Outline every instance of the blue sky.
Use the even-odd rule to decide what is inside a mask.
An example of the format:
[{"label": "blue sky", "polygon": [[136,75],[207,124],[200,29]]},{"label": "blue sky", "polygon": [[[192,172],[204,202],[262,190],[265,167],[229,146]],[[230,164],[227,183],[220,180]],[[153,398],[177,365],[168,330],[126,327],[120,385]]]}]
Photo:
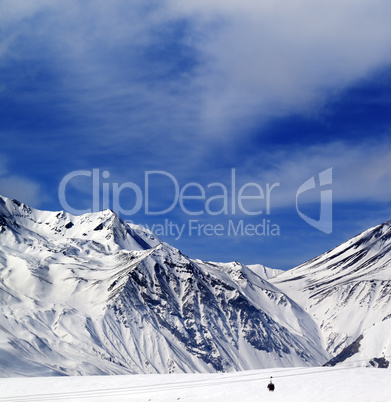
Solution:
[{"label": "blue sky", "polygon": [[[186,227],[181,236],[165,232],[161,237],[191,257],[217,261],[239,261],[286,269],[328,250],[367,228],[391,219],[391,47],[390,2],[381,0],[313,1],[308,0],[254,1],[206,0],[178,1],[50,1],[4,0],[0,5],[0,194],[21,200],[39,209],[58,210],[65,208],[58,194],[63,177],[76,171],[99,172],[99,202],[93,203],[92,177],[79,175],[67,183],[65,196],[69,205],[76,210],[112,207],[114,185],[124,186],[118,202],[122,210],[131,210],[137,203],[136,193],[127,187],[130,182],[139,187],[143,198],[139,212],[122,218],[150,227],[169,224]],[[332,234],[310,226],[296,211],[296,195],[301,185],[313,177],[318,186],[318,174],[332,167]],[[236,198],[241,187],[249,183],[242,195],[254,195],[274,184],[268,214],[265,199],[245,199],[241,208],[223,210],[222,185],[227,189],[227,205],[232,205],[232,173],[234,168],[236,182]],[[192,216],[177,202],[169,212],[152,215],[145,210],[145,174],[152,171],[166,172],[149,176],[149,211],[164,211],[175,202],[175,180],[180,190],[189,185],[182,195],[204,195],[203,199],[184,199],[183,204],[189,212],[204,212]],[[301,212],[315,220],[320,216],[320,187],[299,196],[298,205]],[[228,232],[229,225],[236,227],[243,225],[278,227],[278,235]],[[190,222],[224,228],[217,235],[190,230]],[[104,190],[110,202],[102,202]],[[207,204],[216,214],[207,213]]]}]

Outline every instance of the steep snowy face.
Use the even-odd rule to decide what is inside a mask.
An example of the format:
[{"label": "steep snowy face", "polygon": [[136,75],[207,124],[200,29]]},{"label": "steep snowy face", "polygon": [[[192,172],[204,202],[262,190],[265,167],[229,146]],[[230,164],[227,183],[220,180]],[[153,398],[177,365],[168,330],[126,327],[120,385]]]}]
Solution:
[{"label": "steep snowy face", "polygon": [[[205,370],[224,371],[246,369],[262,366],[272,366],[314,364],[323,360],[326,356],[318,347],[319,340],[316,327],[306,313],[276,288],[254,274],[246,267],[240,264],[216,264],[190,260],[168,245],[163,246],[131,272],[130,277],[115,306],[119,308],[117,316],[124,322],[129,322],[128,316],[137,316],[137,310],[143,309],[144,325],[153,325],[154,329],[178,344],[182,350],[181,354],[190,354],[193,358],[193,370]],[[175,364],[179,366],[179,358]]]},{"label": "steep snowy face", "polygon": [[275,366],[323,364],[330,356],[319,347],[319,335],[310,316],[282,292],[247,267],[239,263],[217,264],[192,261],[142,227],[126,224],[110,210],[75,217],[63,212],[47,212],[35,210],[17,201],[0,197],[0,376],[23,375],[200,372],[227,371]]},{"label": "steep snowy face", "polygon": [[[270,281],[295,299],[317,321],[324,338],[325,346],[329,352],[335,355],[357,339],[367,329],[391,317],[391,221],[368,230],[324,254],[307,262],[296,268],[276,276]],[[383,343],[377,346],[379,356],[390,347],[390,341],[379,334],[378,339],[384,339]],[[381,325],[376,325],[380,332]]]}]

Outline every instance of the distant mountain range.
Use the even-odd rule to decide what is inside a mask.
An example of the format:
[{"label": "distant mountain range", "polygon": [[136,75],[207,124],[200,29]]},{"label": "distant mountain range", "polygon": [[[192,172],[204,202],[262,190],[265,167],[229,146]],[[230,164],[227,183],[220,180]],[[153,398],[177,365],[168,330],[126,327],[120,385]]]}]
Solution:
[{"label": "distant mountain range", "polygon": [[325,364],[345,364],[386,366],[391,347],[388,337],[391,321],[391,280],[390,249],[391,224],[387,223],[369,230],[325,254],[289,271],[272,270],[261,265],[247,266],[238,262],[224,264],[192,260],[142,227],[126,223],[110,210],[77,216],[61,212],[39,211],[15,200],[0,197],[0,376],[32,376],[234,371],[267,367],[314,366]]}]

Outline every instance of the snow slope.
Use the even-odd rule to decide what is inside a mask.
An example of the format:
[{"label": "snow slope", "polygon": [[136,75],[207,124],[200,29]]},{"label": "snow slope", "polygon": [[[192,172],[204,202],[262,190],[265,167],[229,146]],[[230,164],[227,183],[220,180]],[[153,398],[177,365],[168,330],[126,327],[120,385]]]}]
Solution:
[{"label": "snow slope", "polygon": [[[13,402],[44,401],[89,401],[94,402],[98,401],[113,402],[121,401],[148,402],[186,401],[241,402],[269,401],[278,402],[304,402],[308,401],[325,402],[345,402],[349,401],[362,402],[389,402],[391,393],[390,371],[385,369],[345,368],[286,368],[282,369],[247,371],[237,373],[213,374],[190,374],[80,377],[44,378],[14,378],[0,379],[1,401]],[[269,381],[271,375],[276,387],[275,392],[269,392],[266,387]]]},{"label": "snow slope", "polygon": [[368,365],[371,358],[380,358],[384,353],[391,355],[391,341],[388,335],[391,315],[391,221],[370,229],[358,235],[330,251],[305,263],[298,267],[280,274],[271,279],[272,283],[291,297],[307,311],[318,324],[323,337],[323,346],[334,355],[338,354],[359,337],[364,336],[360,349],[354,357],[354,360],[363,359],[363,365]]},{"label": "snow slope", "polygon": [[279,269],[275,269],[269,268],[261,264],[253,264],[251,265],[247,265],[250,270],[251,270],[259,276],[264,279],[268,280],[281,273],[285,271]]},{"label": "snow slope", "polygon": [[0,197],[0,376],[89,375],[112,374],[234,371],[267,367],[318,365],[328,360],[331,356],[321,348],[319,331],[312,319],[299,305],[253,270],[240,263],[217,264],[191,260],[144,228],[125,223],[110,210],[75,217],[63,212],[46,212],[33,209],[15,200]]}]

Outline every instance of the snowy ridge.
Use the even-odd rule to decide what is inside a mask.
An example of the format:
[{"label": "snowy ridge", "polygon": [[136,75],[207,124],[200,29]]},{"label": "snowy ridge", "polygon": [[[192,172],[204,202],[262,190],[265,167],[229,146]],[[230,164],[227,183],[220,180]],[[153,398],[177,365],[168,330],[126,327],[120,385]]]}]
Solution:
[{"label": "snowy ridge", "polygon": [[46,212],[33,209],[17,201],[0,197],[0,376],[30,375],[66,375],[234,371],[267,367],[318,365],[327,361],[331,356],[321,348],[319,331],[310,316],[296,303],[254,270],[238,263],[218,264],[191,260],[144,228],[125,223],[110,210],[75,217],[63,212]]}]

